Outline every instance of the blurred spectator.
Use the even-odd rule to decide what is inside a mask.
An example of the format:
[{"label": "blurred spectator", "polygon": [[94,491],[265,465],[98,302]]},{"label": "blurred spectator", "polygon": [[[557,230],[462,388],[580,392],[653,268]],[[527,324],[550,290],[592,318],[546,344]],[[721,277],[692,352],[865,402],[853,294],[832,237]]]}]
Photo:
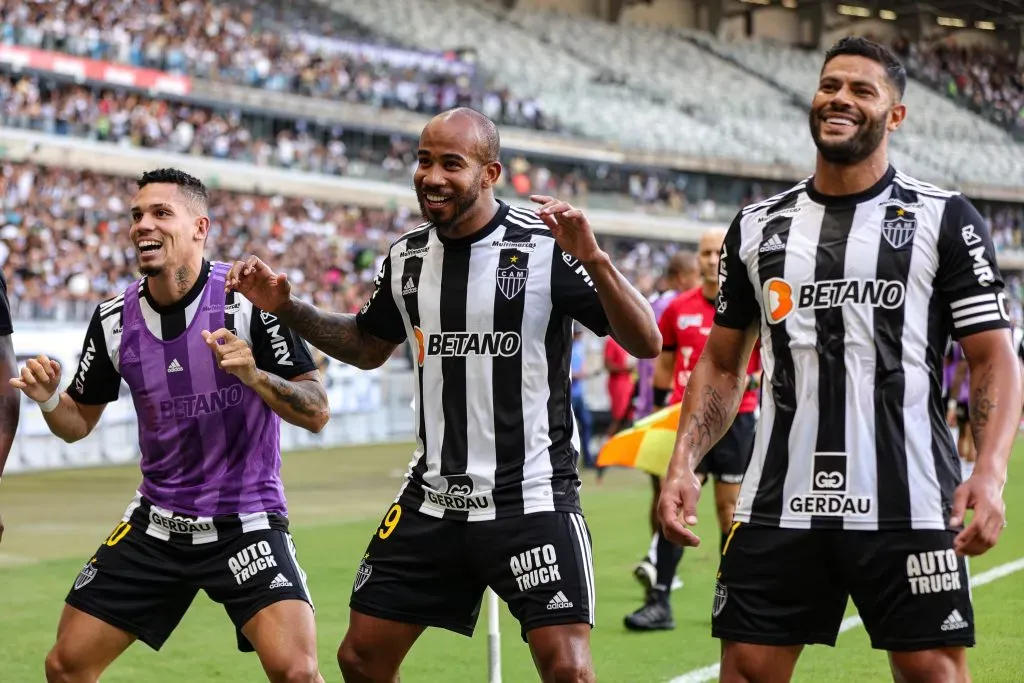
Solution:
[{"label": "blurred spectator", "polygon": [[450,59],[388,59],[382,51],[357,53],[349,41],[379,42],[370,30],[317,4],[302,0],[292,2],[249,0],[227,3],[208,0],[45,0],[1,0],[0,5],[0,41],[218,81],[316,97],[433,113],[464,104],[484,110],[499,123],[548,130],[556,127],[532,99],[517,100],[504,88],[479,86],[471,68],[455,69]]}]

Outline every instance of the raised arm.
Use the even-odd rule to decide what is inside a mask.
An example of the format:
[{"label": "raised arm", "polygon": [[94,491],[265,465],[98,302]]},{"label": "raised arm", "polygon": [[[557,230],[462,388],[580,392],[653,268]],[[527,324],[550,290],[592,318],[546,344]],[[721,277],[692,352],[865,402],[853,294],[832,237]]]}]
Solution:
[{"label": "raised arm", "polygon": [[24,392],[27,396],[39,404],[46,422],[51,432],[69,444],[78,441],[89,435],[98,422],[106,404],[102,403],[93,405],[79,403],[66,392],[57,393],[61,378],[61,365],[43,354],[27,361],[22,368],[19,376],[9,380],[9,385]]},{"label": "raised arm", "polygon": [[291,296],[291,286],[285,273],[278,274],[254,255],[243,261],[236,262],[226,277],[226,289],[238,291],[258,307],[275,315],[281,322],[322,352],[336,359],[364,370],[376,368],[384,364],[405,337],[404,327],[390,290],[390,259],[386,258],[376,278],[374,293],[358,315],[326,312]]},{"label": "raised arm", "polygon": [[311,305],[292,297],[289,301],[274,312],[282,322],[287,325],[312,345],[331,357],[364,370],[380,367],[388,360],[396,348],[397,344],[378,338],[362,329],[357,321],[357,315],[324,312]]},{"label": "raised arm", "polygon": [[630,355],[639,358],[654,358],[661,352],[662,340],[650,303],[618,270],[607,253],[600,249],[590,225],[583,212],[562,201],[547,196],[533,195],[530,200],[543,205],[537,209],[539,216],[552,231],[558,246],[552,262],[552,293],[556,306],[598,334],[610,334]]}]

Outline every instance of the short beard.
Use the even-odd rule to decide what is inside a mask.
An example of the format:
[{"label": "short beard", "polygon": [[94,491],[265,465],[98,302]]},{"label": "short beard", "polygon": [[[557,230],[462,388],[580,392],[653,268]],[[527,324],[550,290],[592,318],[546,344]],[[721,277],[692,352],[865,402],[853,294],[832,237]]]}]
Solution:
[{"label": "short beard", "polygon": [[834,164],[848,166],[857,164],[869,157],[877,150],[885,136],[886,128],[887,112],[875,119],[867,118],[860,125],[860,130],[847,140],[837,144],[829,144],[823,142],[820,132],[823,122],[821,118],[821,110],[811,110],[809,116],[809,122],[812,138],[821,156],[827,161]]},{"label": "short beard", "polygon": [[150,277],[156,277],[162,274],[164,270],[162,266],[150,266],[148,267],[140,267],[139,271],[143,276]]},{"label": "short beard", "polygon": [[466,193],[452,198],[455,203],[454,214],[450,220],[443,222],[437,222],[431,219],[426,205],[425,196],[417,188],[416,192],[421,214],[424,220],[433,224],[439,234],[448,235],[455,231],[467,212],[472,208],[479,198],[480,192],[480,181],[482,174],[482,170],[474,179]]}]

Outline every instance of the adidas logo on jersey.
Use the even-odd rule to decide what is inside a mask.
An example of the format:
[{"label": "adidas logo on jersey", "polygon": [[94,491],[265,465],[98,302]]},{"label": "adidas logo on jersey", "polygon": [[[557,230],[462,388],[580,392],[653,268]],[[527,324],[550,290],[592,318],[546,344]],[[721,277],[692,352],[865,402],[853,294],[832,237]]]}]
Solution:
[{"label": "adidas logo on jersey", "polygon": [[968,622],[964,619],[957,609],[954,609],[950,614],[943,622],[940,628],[944,631],[950,631],[963,629],[969,627]]},{"label": "adidas logo on jersey", "polygon": [[177,359],[173,359],[166,369],[168,373],[182,372],[183,368]]},{"label": "adidas logo on jersey", "polygon": [[414,294],[418,292],[418,288],[411,276],[406,281],[403,287],[402,292],[403,295],[409,295]]},{"label": "adidas logo on jersey", "polygon": [[759,250],[760,253],[769,253],[779,251],[785,249],[785,245],[777,233],[774,234],[762,244]]},{"label": "adidas logo on jersey", "polygon": [[574,606],[572,602],[568,600],[562,591],[558,591],[547,604],[547,610],[555,610],[572,608]]},{"label": "adidas logo on jersey", "polygon": [[292,587],[293,585],[283,574],[279,573],[271,582],[268,587],[272,589],[284,587]]}]

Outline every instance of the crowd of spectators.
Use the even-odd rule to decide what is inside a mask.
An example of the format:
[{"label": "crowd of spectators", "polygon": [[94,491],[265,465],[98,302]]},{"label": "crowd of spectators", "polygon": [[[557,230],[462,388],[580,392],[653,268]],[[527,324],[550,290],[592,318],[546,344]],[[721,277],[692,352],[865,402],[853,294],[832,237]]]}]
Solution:
[{"label": "crowd of spectators", "polygon": [[330,99],[434,113],[459,105],[474,106],[503,124],[542,129],[557,128],[532,98],[517,98],[503,88],[486,83],[483,75],[451,54],[430,60],[395,51],[365,49],[378,41],[369,30],[306,0],[264,2],[257,0],[222,2],[201,0],[1,0],[0,5],[0,42],[71,54],[218,81]]},{"label": "crowd of spectators", "polygon": [[905,61],[911,74],[939,89],[951,98],[1011,130],[1024,133],[1024,72],[1012,53],[979,45],[959,46],[954,38],[933,42],[913,42],[903,39],[896,42],[895,49]]},{"label": "crowd of spectators", "polygon": [[[128,202],[136,190],[133,179],[98,175],[85,171],[4,161],[0,166],[0,257],[15,317],[24,319],[85,320],[98,302],[123,290],[137,276],[135,252],[129,238]],[[210,212],[213,228],[207,248],[207,258],[230,261],[252,252],[288,273],[300,296],[332,310],[355,312],[368,296],[373,275],[392,240],[422,220],[407,209],[371,209],[300,199],[212,190]],[[603,237],[602,243],[629,278],[643,288],[652,285],[650,274],[661,271],[678,245]],[[996,209],[995,227],[1010,221],[1017,226],[1012,231],[1019,244],[1021,210]],[[1016,275],[1008,276],[1016,320],[1021,318],[1020,301],[1024,296],[1024,282]]]}]

